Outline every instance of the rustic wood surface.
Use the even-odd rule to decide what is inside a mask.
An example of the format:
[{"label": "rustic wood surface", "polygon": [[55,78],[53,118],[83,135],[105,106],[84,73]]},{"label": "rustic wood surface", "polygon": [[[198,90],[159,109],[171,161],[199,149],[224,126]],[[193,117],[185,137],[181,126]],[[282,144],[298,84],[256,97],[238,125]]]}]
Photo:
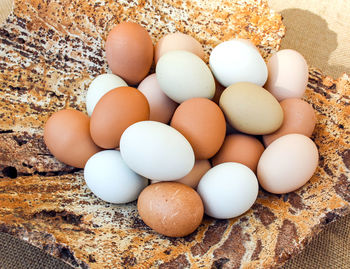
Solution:
[{"label": "rustic wood surface", "polygon": [[124,205],[114,205],[102,202],[93,195],[84,184],[82,171],[59,163],[47,150],[42,139],[43,126],[50,114],[65,107],[75,108],[85,111],[84,102],[85,91],[93,77],[107,70],[103,47],[107,32],[118,22],[130,18],[143,24],[151,32],[154,42],[166,33],[177,30],[194,35],[205,47],[207,53],[221,40],[227,40],[235,36],[250,38],[258,46],[264,57],[277,50],[284,31],[280,16],[270,11],[265,1],[205,2],[170,5],[171,1],[160,1],[150,5],[146,0],[138,4],[131,1],[120,4],[78,0],[68,1],[26,1],[16,0],[14,12],[0,28],[0,63],[1,67],[0,86],[0,212],[0,230],[26,240],[76,267],[93,268],[120,266],[140,268],[156,267],[171,268],[190,267],[243,268],[268,268],[283,264],[285,260],[294,255],[326,224],[350,212],[350,197],[349,168],[350,164],[349,135],[349,114],[350,78],[345,74],[337,80],[324,76],[316,69],[310,69],[309,83],[305,98],[316,110],[318,122],[313,137],[320,151],[320,164],[314,176],[307,185],[295,192],[284,195],[273,195],[260,190],[256,205],[243,216],[231,220],[221,221],[205,218],[198,230],[189,236],[176,239],[160,236],[145,226],[137,214],[135,203]]}]

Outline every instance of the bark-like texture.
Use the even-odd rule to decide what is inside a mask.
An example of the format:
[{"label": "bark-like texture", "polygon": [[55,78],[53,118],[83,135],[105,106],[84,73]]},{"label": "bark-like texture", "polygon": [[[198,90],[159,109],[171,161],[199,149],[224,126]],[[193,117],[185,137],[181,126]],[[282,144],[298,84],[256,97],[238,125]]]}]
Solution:
[{"label": "bark-like texture", "polygon": [[124,267],[147,268],[152,267],[175,268],[205,267],[222,268],[267,268],[279,265],[296,253],[326,224],[350,211],[349,154],[349,103],[350,79],[346,74],[337,80],[324,76],[314,68],[310,70],[309,82],[305,99],[315,107],[318,122],[313,137],[319,149],[320,155],[319,167],[310,182],[298,191],[285,195],[274,195],[261,191],[254,207],[239,218],[223,221],[206,218],[196,232],[184,238],[167,238],[152,231],[140,220],[134,203],[123,205],[111,205],[96,198],[85,185],[81,171],[60,163],[47,151],[42,138],[43,125],[51,113],[65,107],[72,107],[85,111],[84,97],[87,86],[95,76],[107,70],[103,46],[108,31],[119,21],[128,20],[139,22],[149,30],[155,43],[166,32],[180,31],[191,34],[204,44],[206,52],[221,41],[237,36],[252,39],[265,57],[277,50],[284,31],[280,16],[269,10],[265,1],[198,1],[176,2],[175,6],[171,6],[172,1],[134,1],[107,2],[78,0],[62,1],[31,1],[17,0],[14,12],[0,29],[0,171],[0,230],[26,240],[74,266],[82,268],[101,268]]}]

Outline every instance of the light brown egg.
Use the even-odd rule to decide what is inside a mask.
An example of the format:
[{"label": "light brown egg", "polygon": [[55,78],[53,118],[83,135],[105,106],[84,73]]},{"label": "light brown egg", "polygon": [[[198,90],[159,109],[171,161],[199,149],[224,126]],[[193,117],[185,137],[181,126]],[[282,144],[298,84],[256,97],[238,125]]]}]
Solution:
[{"label": "light brown egg", "polygon": [[282,194],[294,191],[304,185],[313,175],[318,166],[318,162],[319,158],[317,146],[310,138],[300,134],[288,134],[278,138],[270,144],[262,154],[257,167],[257,177],[262,188],[269,192],[277,194]]},{"label": "light brown egg", "polygon": [[96,146],[91,138],[89,128],[90,120],[88,116],[79,111],[71,109],[66,109],[54,113],[48,120],[45,125],[44,132],[44,142],[50,151],[59,161],[72,166],[80,168],[84,168],[85,164],[90,157],[102,149]]},{"label": "light brown egg", "polygon": [[150,227],[157,232],[164,235],[172,237],[180,237],[185,236],[195,231],[202,221],[204,210],[203,204],[201,199],[197,192],[190,187],[178,182],[161,182],[150,185],[143,190],[139,196],[137,204],[138,211],[142,220]]},{"label": "light brown egg", "polygon": [[308,137],[312,135],[316,122],[316,118],[315,113],[311,105],[305,101],[298,98],[291,98],[282,100],[280,103],[284,113],[284,119],[282,124],[280,128],[275,132],[271,134],[263,136],[263,140],[266,147],[275,140],[280,137],[287,134],[295,133],[302,134]]},{"label": "light brown egg", "polygon": [[[195,189],[203,175],[211,168],[211,163],[207,160],[196,160],[194,165],[191,171],[185,176],[184,177],[174,181],[172,182],[177,182],[182,183]],[[157,183],[160,181],[151,180],[151,184]]]},{"label": "light brown egg", "polygon": [[114,27],[108,34],[105,46],[107,62],[112,72],[122,78],[130,85],[137,85],[148,73],[152,64],[153,58],[153,44],[150,36],[145,28],[136,23],[130,22],[123,22]]},{"label": "light brown egg", "polygon": [[217,153],[221,146],[224,140],[226,131],[226,124],[224,115],[219,106],[209,99],[203,98],[192,98],[180,104],[176,110],[171,121],[171,126],[178,130],[190,143],[194,151],[196,159],[209,159]]},{"label": "light brown egg", "polygon": [[119,87],[110,91],[103,96],[96,105],[91,116],[90,125],[90,131],[93,141],[99,146],[106,149],[111,149],[119,147],[120,138],[125,129],[136,122],[141,121],[148,120],[150,111],[147,99],[141,92],[134,88],[130,87]]},{"label": "light brown egg", "polygon": [[171,33],[161,38],[158,42],[155,47],[155,52],[154,57],[155,63],[157,63],[160,57],[166,53],[167,52],[174,50],[185,50],[197,55],[199,57],[204,60],[204,58],[205,54],[201,44],[194,38],[191,36],[186,34],[180,33]]},{"label": "light brown egg", "polygon": [[279,101],[289,98],[300,98],[304,95],[306,88],[308,80],[308,66],[306,61],[302,55],[298,52],[294,50],[290,49],[284,49],[279,51],[272,55],[267,64],[268,70],[268,78],[266,83],[264,87],[275,96],[275,98]]},{"label": "light brown egg", "polygon": [[248,166],[255,174],[259,160],[259,159],[264,150],[264,146],[262,144],[258,139],[253,136],[246,135],[242,134],[233,134],[226,137],[224,142],[219,152],[213,157],[212,162],[214,166],[227,162],[237,162]]},{"label": "light brown egg", "polygon": [[161,89],[156,77],[156,74],[151,74],[144,79],[139,85],[138,90],[142,92],[148,100],[150,108],[150,120],[154,121],[158,121],[163,123],[168,124],[178,104],[169,98]]}]

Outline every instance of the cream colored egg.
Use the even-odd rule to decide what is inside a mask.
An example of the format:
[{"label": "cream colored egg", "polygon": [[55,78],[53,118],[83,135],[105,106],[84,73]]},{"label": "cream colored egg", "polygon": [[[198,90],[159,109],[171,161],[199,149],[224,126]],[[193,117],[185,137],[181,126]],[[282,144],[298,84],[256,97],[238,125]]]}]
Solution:
[{"label": "cream colored egg", "polygon": [[258,164],[257,173],[258,179],[260,184],[266,191],[277,194],[281,194],[291,192],[301,187],[306,183],[307,183],[314,173],[318,164],[318,151],[314,142],[309,138],[300,134],[288,134],[277,139],[268,146],[261,156]]}]

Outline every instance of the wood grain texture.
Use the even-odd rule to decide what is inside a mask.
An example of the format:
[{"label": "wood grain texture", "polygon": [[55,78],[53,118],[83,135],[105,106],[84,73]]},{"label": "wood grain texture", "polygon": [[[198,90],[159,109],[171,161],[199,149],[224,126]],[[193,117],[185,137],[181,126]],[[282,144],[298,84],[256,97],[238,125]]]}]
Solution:
[{"label": "wood grain texture", "polygon": [[26,240],[78,268],[108,268],[117,267],[140,268],[194,268],[203,267],[226,268],[268,268],[280,265],[301,250],[306,243],[325,225],[350,211],[349,183],[349,110],[350,78],[345,74],[337,80],[324,76],[317,69],[311,69],[305,99],[312,104],[317,114],[318,122],[313,137],[319,149],[320,155],[319,167],[310,182],[298,191],[284,195],[274,195],[261,191],[253,208],[239,218],[228,220],[214,220],[206,217],[196,232],[184,238],[169,238],[159,235],[148,228],[139,217],[134,203],[123,205],[114,205],[102,202],[91,193],[84,183],[82,171],[63,165],[50,155],[43,142],[42,135],[43,125],[51,113],[67,106],[85,111],[84,102],[85,91],[94,76],[107,71],[103,48],[107,31],[120,21],[132,18],[144,25],[152,35],[154,42],[166,33],[177,30],[194,35],[205,47],[207,53],[221,40],[227,40],[235,36],[250,38],[258,46],[264,57],[277,50],[284,31],[280,16],[269,10],[265,1],[195,2],[178,3],[173,6],[167,1],[155,1],[152,6],[148,1],[115,3],[109,2],[74,0],[70,1],[25,1],[17,0],[14,12],[0,29],[0,63],[1,67],[0,86],[0,164],[2,172],[0,180],[0,230]]}]

